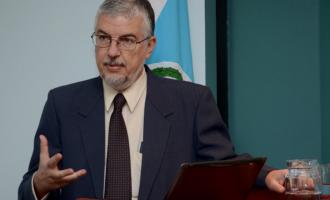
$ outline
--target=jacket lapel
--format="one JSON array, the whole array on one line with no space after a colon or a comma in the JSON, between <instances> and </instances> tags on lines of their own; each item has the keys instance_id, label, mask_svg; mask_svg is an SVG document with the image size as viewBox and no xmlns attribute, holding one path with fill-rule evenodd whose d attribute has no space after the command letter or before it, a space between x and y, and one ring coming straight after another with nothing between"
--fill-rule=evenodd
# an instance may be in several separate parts
<instances>
[{"instance_id":1,"label":"jacket lapel","mask_svg":"<svg viewBox=\"0 0 330 200\"><path fill-rule=\"evenodd\" d=\"M165 87L164 90L159 82L158 84L159 79L151 74L150 70L146 67L147 75L147 94L145 106L144 132L143 141L142 152L143 156L141 176L139 196L139 199L143 200L147 199L152 189L155 178L161 165L162 160L164 152L166 148L167 139L170 132L170 124L168 119L173 113L171 109L171 102L166 93Z\"/></svg>"},{"instance_id":2,"label":"jacket lapel","mask_svg":"<svg viewBox=\"0 0 330 200\"><path fill-rule=\"evenodd\" d=\"M104 103L102 82L100 78L97 78L92 87L86 86L90 88L88 88L78 97L79 101L79 107L78 111L80 122L79 120L79 124L81 131L82 139L83 143L88 164L90 168L90 176L92 177L95 194L97 198L102 198L103 194L103 187L104 165L104 158L105 148L104 144L105 140L105 128Z\"/></svg>"}]
</instances>

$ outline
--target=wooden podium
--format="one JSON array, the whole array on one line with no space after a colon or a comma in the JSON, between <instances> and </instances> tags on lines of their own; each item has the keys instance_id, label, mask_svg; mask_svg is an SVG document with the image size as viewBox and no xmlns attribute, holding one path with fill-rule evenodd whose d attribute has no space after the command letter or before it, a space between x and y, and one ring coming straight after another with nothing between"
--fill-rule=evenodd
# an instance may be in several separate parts
<instances>
[{"instance_id":1,"label":"wooden podium","mask_svg":"<svg viewBox=\"0 0 330 200\"><path fill-rule=\"evenodd\" d=\"M279 194L271 191L266 188L252 188L248 194L247 199L245 200L285 200L285 194Z\"/></svg>"},{"instance_id":2,"label":"wooden podium","mask_svg":"<svg viewBox=\"0 0 330 200\"><path fill-rule=\"evenodd\" d=\"M245 200L248 196L255 182L258 174L266 159L264 158L248 158L248 159L217 161L197 163L187 163L182 165L179 173L174 183L168 193L165 199L168 200L187 199L194 200L202 199Z\"/></svg>"},{"instance_id":3,"label":"wooden podium","mask_svg":"<svg viewBox=\"0 0 330 200\"><path fill-rule=\"evenodd\" d=\"M179 200L183 199L196 200L205 200L203 199L212 200L285 200L285 195L276 193L271 191L266 188L262 188L254 187L255 180L266 159L267 158L248 158L250 159L232 160L196 163L187 163L182 165L179 173L175 181L165 199L168 200ZM80 198L79 200L93 200L86 198Z\"/></svg>"},{"instance_id":4,"label":"wooden podium","mask_svg":"<svg viewBox=\"0 0 330 200\"><path fill-rule=\"evenodd\" d=\"M271 191L266 188L252 188L248 194L248 198L247 196L246 200L285 200L285 195L283 194L279 194ZM76 200L96 200L98 199L83 198L79 198ZM213 200L224 200L222 199L210 199ZM205 199L201 199L199 200L203 200ZM226 198L225 200L227 200Z\"/></svg>"}]
</instances>

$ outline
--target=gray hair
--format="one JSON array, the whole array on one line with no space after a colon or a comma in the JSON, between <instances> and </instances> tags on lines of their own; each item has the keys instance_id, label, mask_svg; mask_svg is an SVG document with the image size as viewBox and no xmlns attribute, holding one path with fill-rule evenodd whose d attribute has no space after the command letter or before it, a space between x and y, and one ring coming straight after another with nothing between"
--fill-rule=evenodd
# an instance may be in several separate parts
<instances>
[{"instance_id":1,"label":"gray hair","mask_svg":"<svg viewBox=\"0 0 330 200\"><path fill-rule=\"evenodd\" d=\"M100 15L104 14L113 17L119 16L123 16L129 18L131 18L138 15L142 15L144 19L146 27L145 28L145 32L146 36L150 36L154 35L155 23L155 18L153 9L149 1L147 0L105 0L100 6L97 12L95 25L95 27L98 19L99 19Z\"/></svg>"}]
</instances>

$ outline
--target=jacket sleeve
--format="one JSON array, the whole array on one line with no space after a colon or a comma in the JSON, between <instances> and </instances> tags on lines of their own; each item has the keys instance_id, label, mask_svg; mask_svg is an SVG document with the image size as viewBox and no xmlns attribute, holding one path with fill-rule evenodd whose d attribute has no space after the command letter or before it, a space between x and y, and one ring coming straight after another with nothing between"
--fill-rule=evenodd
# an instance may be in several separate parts
<instances>
[{"instance_id":1,"label":"jacket sleeve","mask_svg":"<svg viewBox=\"0 0 330 200\"><path fill-rule=\"evenodd\" d=\"M221 160L233 157L236 155L234 151L234 146L231 141L227 128L221 116L217 106L211 93L209 89L203 86L199 91L201 93L198 100L194 122L195 126L194 130L197 132L194 135L196 136L197 152L196 150L198 160Z\"/></svg>"},{"instance_id":2,"label":"jacket sleeve","mask_svg":"<svg viewBox=\"0 0 330 200\"><path fill-rule=\"evenodd\" d=\"M50 157L56 153L60 152L61 146L59 136L59 124L54 101L54 97L51 90L48 95L48 98L44 107L38 128L35 135L34 140L34 144L33 151L28 169L28 171L24 174L23 179L20 184L18 191L18 200L33 200L35 199L33 194L31 182L34 172L37 171L39 163L40 146L39 137L41 133L46 136L48 140L49 151ZM49 195L47 199L58 199L59 191L52 191Z\"/></svg>"},{"instance_id":3,"label":"jacket sleeve","mask_svg":"<svg viewBox=\"0 0 330 200\"><path fill-rule=\"evenodd\" d=\"M246 159L252 157L248 154L237 155L226 126L223 120L210 90L207 88L203 91L197 106L197 111L195 119L195 130L197 131L196 135L198 160L214 160L237 159ZM256 185L261 186L265 186L265 178L267 174L274 169L266 165L261 169L256 181Z\"/></svg>"}]
</instances>

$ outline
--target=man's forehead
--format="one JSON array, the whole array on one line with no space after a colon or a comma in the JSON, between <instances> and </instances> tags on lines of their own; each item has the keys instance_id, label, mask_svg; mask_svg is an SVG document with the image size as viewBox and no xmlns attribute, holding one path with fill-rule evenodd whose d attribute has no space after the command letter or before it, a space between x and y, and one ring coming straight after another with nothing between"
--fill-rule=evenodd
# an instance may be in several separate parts
<instances>
[{"instance_id":1,"label":"man's forehead","mask_svg":"<svg viewBox=\"0 0 330 200\"><path fill-rule=\"evenodd\" d=\"M96 34L109 36L112 37L113 37L110 33L106 33L108 32L101 30L103 29L99 29L95 31ZM127 33L129 34L123 34L116 37L131 37L136 38L137 36L131 33Z\"/></svg>"},{"instance_id":2,"label":"man's forehead","mask_svg":"<svg viewBox=\"0 0 330 200\"><path fill-rule=\"evenodd\" d=\"M124 15L110 16L112 15L101 14L98 18L95 29L96 32L101 31L105 33L110 35L114 35L118 34L123 35L130 34L134 35L143 34L144 27L144 21L143 16L139 15L128 17Z\"/></svg>"}]
</instances>

